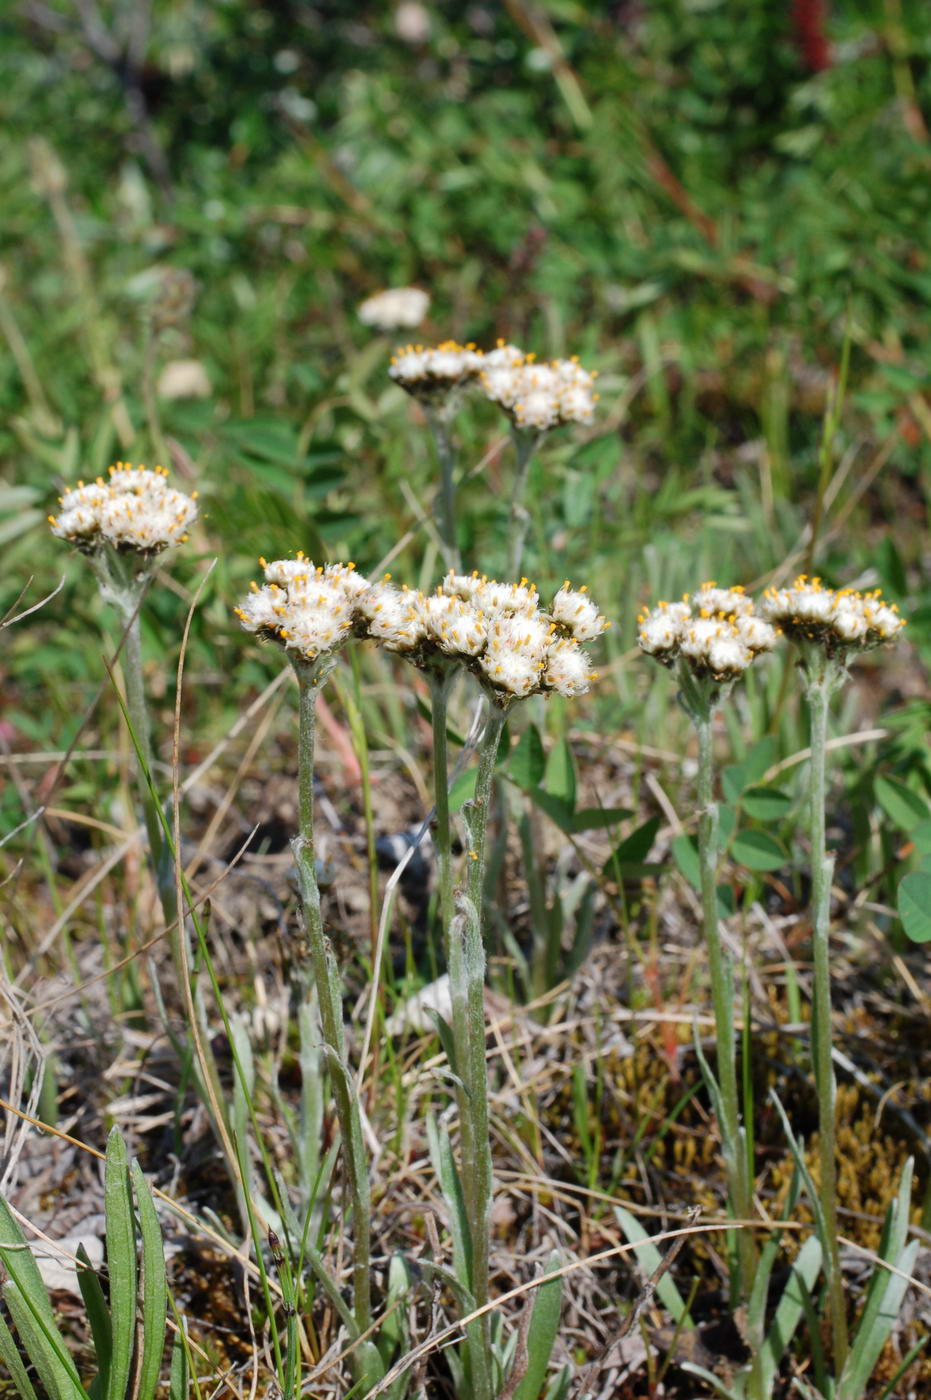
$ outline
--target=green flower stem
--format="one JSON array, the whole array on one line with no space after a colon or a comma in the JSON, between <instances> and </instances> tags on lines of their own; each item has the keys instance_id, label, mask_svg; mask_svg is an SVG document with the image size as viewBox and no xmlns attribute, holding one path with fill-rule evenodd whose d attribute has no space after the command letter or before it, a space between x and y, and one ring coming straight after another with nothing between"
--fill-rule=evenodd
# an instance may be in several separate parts
<instances>
[{"instance_id":1,"label":"green flower stem","mask_svg":"<svg viewBox=\"0 0 931 1400\"><path fill-rule=\"evenodd\" d=\"M461 573L461 562L457 539L455 503L455 458L448 428L448 422L443 410L427 405L425 411L433 439L441 474L440 495L440 532L446 568Z\"/></svg>"},{"instance_id":2,"label":"green flower stem","mask_svg":"<svg viewBox=\"0 0 931 1400\"><path fill-rule=\"evenodd\" d=\"M434 799L436 815L435 845L437 854L439 905L444 938L447 942L445 952L448 961L448 931L453 913L453 886L451 852L451 833L449 801L448 752L447 724L449 696L456 673L452 670L441 673L431 670L426 673L431 697L434 780Z\"/></svg>"},{"instance_id":3,"label":"green flower stem","mask_svg":"<svg viewBox=\"0 0 931 1400\"><path fill-rule=\"evenodd\" d=\"M294 662L299 685L299 750L298 765L299 835L291 841L296 863L311 966L316 986L324 1041L327 1047L341 1138L342 1151L353 1216L353 1316L360 1332L366 1331L371 1322L371 1204L359 1107L346 1059L338 969L323 927L316 870L313 781L316 716L316 698L336 659L335 654L316 663Z\"/></svg>"},{"instance_id":4,"label":"green flower stem","mask_svg":"<svg viewBox=\"0 0 931 1400\"><path fill-rule=\"evenodd\" d=\"M822 656L808 671L806 693L811 721L810 837L812 892L812 926L814 977L812 1061L819 1111L820 1192L828 1253L828 1285L835 1370L839 1374L845 1362L849 1347L843 1284L839 1257L837 1212L836 1135L836 1083L833 1069L829 938L830 900L834 861L826 852L825 820L827 719L830 695L838 678L837 664Z\"/></svg>"},{"instance_id":5,"label":"green flower stem","mask_svg":"<svg viewBox=\"0 0 931 1400\"><path fill-rule=\"evenodd\" d=\"M531 517L524 504L524 500L531 459L542 438L542 434L514 428L512 434L517 461L511 500L508 539L508 567L507 578L515 580L519 578L525 543Z\"/></svg>"},{"instance_id":6,"label":"green flower stem","mask_svg":"<svg viewBox=\"0 0 931 1400\"><path fill-rule=\"evenodd\" d=\"M465 810L468 843L466 891L457 894L457 913L449 925L450 980L453 1002L453 1033L458 1074L463 1086L459 1096L462 1149L461 1172L470 1239L471 1289L476 1307L483 1307L489 1300L489 1244L493 1175L489 1122L484 989L483 892L486 868L487 828L498 748L505 720L505 711L491 704L479 750L479 763L474 797ZM489 1318L487 1314L467 1329L473 1400L490 1400L493 1394Z\"/></svg>"},{"instance_id":7,"label":"green flower stem","mask_svg":"<svg viewBox=\"0 0 931 1400\"><path fill-rule=\"evenodd\" d=\"M713 796L712 706L708 704L693 716L699 739L698 782L699 818L698 834L704 933L709 965L716 1036L717 1068L721 1107L721 1134L732 1210L739 1219L752 1219L752 1198L740 1111L733 1014L734 984L732 961L721 940L717 901L717 872L719 856L718 828L718 808ZM755 1243L748 1228L737 1231L740 1278L738 1292L745 1297L751 1285L755 1268Z\"/></svg>"}]
</instances>

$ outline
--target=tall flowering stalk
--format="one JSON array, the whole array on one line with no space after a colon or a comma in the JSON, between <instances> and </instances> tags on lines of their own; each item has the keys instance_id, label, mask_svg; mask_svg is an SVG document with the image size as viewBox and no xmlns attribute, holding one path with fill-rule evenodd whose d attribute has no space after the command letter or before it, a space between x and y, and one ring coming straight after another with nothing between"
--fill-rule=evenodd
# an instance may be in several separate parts
<instances>
[{"instance_id":1,"label":"tall flowering stalk","mask_svg":"<svg viewBox=\"0 0 931 1400\"><path fill-rule=\"evenodd\" d=\"M713 720L717 710L756 657L773 649L778 638L775 628L755 614L753 603L740 588L724 589L707 582L692 596L675 603L660 602L654 610L644 610L639 619L639 644L642 650L676 672L680 701L695 726L698 739L699 854L704 934L710 973L717 1048L717 1105L731 1210L738 1219L750 1220L753 1208L751 1175L740 1103L734 1029L734 976L732 959L721 938L717 897L717 869L719 860L718 807L714 799ZM749 1229L738 1231L739 1295L746 1296L752 1282L756 1258L755 1244Z\"/></svg>"},{"instance_id":2,"label":"tall flowering stalk","mask_svg":"<svg viewBox=\"0 0 931 1400\"><path fill-rule=\"evenodd\" d=\"M594 391L595 374L584 369L576 358L540 363L516 346L499 342L497 348L484 356L479 380L488 399L502 408L510 419L517 463L517 469L511 491L508 538L508 574L514 578L520 574L529 518L524 502L530 464L534 453L548 431L569 424L588 424L592 422L597 395Z\"/></svg>"},{"instance_id":3,"label":"tall flowering stalk","mask_svg":"<svg viewBox=\"0 0 931 1400\"><path fill-rule=\"evenodd\" d=\"M567 582L544 611L535 588L526 581L501 583L480 575L449 573L431 596L397 588L389 582L374 587L360 602L370 633L421 668L429 676L434 703L435 778L441 900L452 1001L452 1032L460 1123L460 1167L468 1235L468 1286L477 1308L488 1303L490 1219L493 1189L486 1061L484 914L483 907L489 810L495 765L507 713L522 699L555 691L569 697L586 693L594 674L583 644L595 640L607 625L585 589L573 590ZM447 792L445 700L452 677L464 668L476 677L490 702L481 738L474 796L464 809L467 876L463 886L453 891ZM488 1315L469 1326L467 1337L471 1386L475 1400L490 1400L494 1392Z\"/></svg>"},{"instance_id":4,"label":"tall flowering stalk","mask_svg":"<svg viewBox=\"0 0 931 1400\"><path fill-rule=\"evenodd\" d=\"M158 556L167 548L186 541L188 528L197 516L196 493L190 497L168 485L166 469L158 466L152 470L119 462L91 483L80 482L61 497L59 514L48 516L53 535L74 545L88 560L97 579L102 598L117 610L125 632L121 654L128 715L142 759L139 775L139 789L157 886L166 924L177 919L174 873L166 849L159 814L146 780L152 769L152 750L141 653L140 609L153 577Z\"/></svg>"},{"instance_id":5,"label":"tall flowering stalk","mask_svg":"<svg viewBox=\"0 0 931 1400\"><path fill-rule=\"evenodd\" d=\"M812 928L814 979L812 1066L819 1107L820 1196L828 1248L828 1282L835 1368L840 1374L848 1355L848 1329L838 1244L836 1146L836 1083L833 1069L829 929L834 858L826 849L826 781L827 729L831 694L846 680L848 660L858 653L893 641L905 624L895 607L884 603L878 591L866 595L847 589L836 591L802 575L788 589L769 588L761 601L761 613L797 645L810 717L810 768L809 825L812 893Z\"/></svg>"},{"instance_id":6,"label":"tall flowering stalk","mask_svg":"<svg viewBox=\"0 0 931 1400\"><path fill-rule=\"evenodd\" d=\"M301 554L294 559L263 562L265 584L255 585L236 611L245 629L281 645L294 668L299 688L299 747L298 762L299 830L291 843L297 869L311 971L317 994L324 1041L327 1048L353 1224L353 1317L358 1333L364 1333L371 1324L371 1219L370 1186L358 1103L346 1054L339 972L323 924L317 875L314 829L314 778L316 699L344 647L355 631L366 634L357 606L370 585L351 565L316 566ZM360 1365L365 1372L365 1348Z\"/></svg>"},{"instance_id":7,"label":"tall flowering stalk","mask_svg":"<svg viewBox=\"0 0 931 1400\"><path fill-rule=\"evenodd\" d=\"M461 567L457 534L455 494L455 457L450 432L450 423L459 401L460 391L475 379L481 370L483 355L472 345L461 345L454 341L447 341L434 348L416 344L398 348L391 361L388 375L422 405L429 425L440 469L440 536L446 566L452 570Z\"/></svg>"}]
</instances>

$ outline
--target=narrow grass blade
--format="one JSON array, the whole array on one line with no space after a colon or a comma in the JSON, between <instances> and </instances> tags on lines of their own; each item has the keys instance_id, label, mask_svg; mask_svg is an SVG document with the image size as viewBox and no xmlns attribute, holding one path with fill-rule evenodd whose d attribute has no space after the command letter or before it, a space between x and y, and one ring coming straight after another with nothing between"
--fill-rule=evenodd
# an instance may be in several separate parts
<instances>
[{"instance_id":1,"label":"narrow grass blade","mask_svg":"<svg viewBox=\"0 0 931 1400\"><path fill-rule=\"evenodd\" d=\"M189 1400L188 1364L184 1338L180 1329L176 1335L172 1346L169 1385L169 1395L168 1400Z\"/></svg>"},{"instance_id":2,"label":"narrow grass blade","mask_svg":"<svg viewBox=\"0 0 931 1400\"><path fill-rule=\"evenodd\" d=\"M648 1278L653 1276L662 1263L662 1255L638 1220L622 1206L614 1206L614 1213L628 1241L635 1246L634 1252L644 1273ZM659 1279L655 1290L657 1295L678 1326L691 1329L694 1325L685 1302L670 1274L666 1273Z\"/></svg>"},{"instance_id":3,"label":"narrow grass blade","mask_svg":"<svg viewBox=\"0 0 931 1400\"><path fill-rule=\"evenodd\" d=\"M24 1348L52 1400L67 1400L86 1396L77 1372L58 1332L50 1300L38 1267L22 1231L4 1198L0 1195L0 1260L11 1277L3 1292Z\"/></svg>"},{"instance_id":4,"label":"narrow grass blade","mask_svg":"<svg viewBox=\"0 0 931 1400\"><path fill-rule=\"evenodd\" d=\"M907 1279L891 1273L877 1263L871 1278L856 1335L838 1387L838 1400L858 1400L863 1393L898 1313L907 1285ZM906 1274L910 1273L918 1246L917 1241L906 1248L913 1167L911 1157L906 1163L896 1198L887 1211L878 1253L880 1257Z\"/></svg>"},{"instance_id":5,"label":"narrow grass blade","mask_svg":"<svg viewBox=\"0 0 931 1400\"><path fill-rule=\"evenodd\" d=\"M831 1243L828 1239L820 1197L805 1160L802 1146L793 1133L788 1117L775 1091L770 1092L771 1101L775 1107L782 1123L795 1163L804 1183L815 1219L817 1234L826 1255L830 1256Z\"/></svg>"},{"instance_id":6,"label":"narrow grass blade","mask_svg":"<svg viewBox=\"0 0 931 1400\"><path fill-rule=\"evenodd\" d=\"M427 1120L428 1140L432 1162L447 1205L453 1242L454 1269L457 1277L465 1288L471 1290L472 1280L471 1235L466 1212L462 1186L455 1163L448 1134L432 1117Z\"/></svg>"},{"instance_id":7,"label":"narrow grass blade","mask_svg":"<svg viewBox=\"0 0 931 1400\"><path fill-rule=\"evenodd\" d=\"M91 1262L82 1243L77 1250L77 1256L80 1266L77 1273L78 1284L85 1306L93 1340L98 1372L91 1389L94 1400L106 1393L108 1384L112 1353L112 1332L110 1315L99 1277Z\"/></svg>"},{"instance_id":8,"label":"narrow grass blade","mask_svg":"<svg viewBox=\"0 0 931 1400\"><path fill-rule=\"evenodd\" d=\"M167 1287L164 1249L161 1231L153 1199L138 1162L134 1161L131 1168L142 1241L142 1353L138 1368L135 1400L153 1400L159 1379L165 1340L167 1311Z\"/></svg>"},{"instance_id":9,"label":"narrow grass blade","mask_svg":"<svg viewBox=\"0 0 931 1400\"><path fill-rule=\"evenodd\" d=\"M792 1271L781 1297L756 1365L763 1387L755 1393L770 1396L780 1361L785 1354L805 1309L805 1295L811 1293L822 1266L823 1254L820 1243L813 1235L804 1244L792 1266Z\"/></svg>"},{"instance_id":10,"label":"narrow grass blade","mask_svg":"<svg viewBox=\"0 0 931 1400\"><path fill-rule=\"evenodd\" d=\"M557 1277L541 1284L537 1289L527 1339L527 1366L524 1375L513 1394L513 1400L537 1400L545 1380L548 1365L559 1327L562 1296L562 1277ZM554 1251L548 1260L547 1273L554 1273L560 1266L560 1255Z\"/></svg>"},{"instance_id":11,"label":"narrow grass blade","mask_svg":"<svg viewBox=\"0 0 931 1400\"><path fill-rule=\"evenodd\" d=\"M4 1320L0 1316L0 1360L5 1366L16 1389L22 1400L39 1400L30 1380L15 1340Z\"/></svg>"},{"instance_id":12,"label":"narrow grass blade","mask_svg":"<svg viewBox=\"0 0 931 1400\"><path fill-rule=\"evenodd\" d=\"M126 1145L118 1129L113 1128L107 1142L104 1191L107 1256L110 1290L110 1308L113 1342L111 1365L106 1400L125 1400L131 1369L135 1337L137 1279L135 1226Z\"/></svg>"},{"instance_id":13,"label":"narrow grass blade","mask_svg":"<svg viewBox=\"0 0 931 1400\"><path fill-rule=\"evenodd\" d=\"M37 1318L26 1296L16 1287L8 1287L3 1294L19 1336L29 1358L36 1370L44 1388L51 1400L83 1400L85 1393L76 1374L72 1374L70 1361L57 1334L52 1338L46 1328L45 1320Z\"/></svg>"}]
</instances>

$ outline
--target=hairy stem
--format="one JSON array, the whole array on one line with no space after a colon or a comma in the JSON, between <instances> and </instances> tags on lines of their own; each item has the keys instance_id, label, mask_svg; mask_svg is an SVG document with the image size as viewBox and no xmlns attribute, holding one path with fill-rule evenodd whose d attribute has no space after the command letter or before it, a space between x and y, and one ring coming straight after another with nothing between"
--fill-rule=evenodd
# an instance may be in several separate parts
<instances>
[{"instance_id":1,"label":"hairy stem","mask_svg":"<svg viewBox=\"0 0 931 1400\"><path fill-rule=\"evenodd\" d=\"M457 540L455 502L455 483L454 479L455 459L447 421L442 411L428 406L425 411L433 439L441 474L440 491L440 533L446 567L458 573L462 570Z\"/></svg>"},{"instance_id":2,"label":"hairy stem","mask_svg":"<svg viewBox=\"0 0 931 1400\"><path fill-rule=\"evenodd\" d=\"M475 794L465 813L468 841L467 891L457 896L458 912L450 927L450 978L454 1001L454 1026L458 1072L465 1088L459 1099L462 1122L462 1174L471 1242L471 1288L476 1307L482 1307L489 1299L489 1244L493 1175L489 1122L484 991L485 965L483 930L483 892L486 868L487 830L495 766L505 713L492 704L480 746ZM490 1400L493 1392L489 1320L487 1315L469 1328L468 1339L473 1400Z\"/></svg>"},{"instance_id":3,"label":"hairy stem","mask_svg":"<svg viewBox=\"0 0 931 1400\"><path fill-rule=\"evenodd\" d=\"M695 717L699 743L698 780L699 818L698 834L704 933L708 957L716 1035L717 1067L722 1119L720 1126L732 1210L739 1219L751 1219L752 1201L741 1122L733 1016L734 984L732 961L721 939L717 903L718 831L718 808L713 796L712 712L710 708ZM752 1236L747 1229L740 1229L737 1234L740 1275L738 1293L744 1297L751 1286L755 1263L755 1250Z\"/></svg>"},{"instance_id":4,"label":"hairy stem","mask_svg":"<svg viewBox=\"0 0 931 1400\"><path fill-rule=\"evenodd\" d=\"M830 693L832 688L831 663L826 660L818 675L810 677L806 692L811 720L810 836L812 892L812 926L814 977L812 1060L819 1110L820 1196L825 1225L828 1260L828 1284L835 1369L839 1375L848 1353L847 1321L837 1237L836 1109L836 1087L832 1056L831 996L829 940L830 898L834 859L827 854L825 827L827 719Z\"/></svg>"},{"instance_id":5,"label":"hairy stem","mask_svg":"<svg viewBox=\"0 0 931 1400\"><path fill-rule=\"evenodd\" d=\"M448 751L447 726L449 696L455 672L440 674L431 670L427 675L431 698L434 776L434 799L436 815L435 843L437 856L439 904L447 961L449 956L448 931L453 912L453 885L451 855L451 834L449 798Z\"/></svg>"},{"instance_id":6,"label":"hairy stem","mask_svg":"<svg viewBox=\"0 0 931 1400\"><path fill-rule=\"evenodd\" d=\"M316 870L313 777L317 693L329 672L302 662L294 662L299 684L299 749L298 768L299 834L292 842L297 869L310 961L316 986L323 1037L329 1053L328 1058L341 1137L342 1154L353 1216L353 1315L359 1331L365 1331L371 1323L370 1271L371 1267L371 1218L370 1193L359 1107L346 1059L338 972L332 950L324 932Z\"/></svg>"}]
</instances>

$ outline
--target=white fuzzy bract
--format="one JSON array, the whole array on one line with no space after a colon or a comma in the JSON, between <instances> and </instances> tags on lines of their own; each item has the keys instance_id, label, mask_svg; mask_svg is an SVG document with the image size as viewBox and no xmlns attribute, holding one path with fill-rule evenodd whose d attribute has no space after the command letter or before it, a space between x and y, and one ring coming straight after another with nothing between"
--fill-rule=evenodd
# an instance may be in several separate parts
<instances>
[{"instance_id":1,"label":"white fuzzy bract","mask_svg":"<svg viewBox=\"0 0 931 1400\"><path fill-rule=\"evenodd\" d=\"M419 326L426 316L430 301L429 293L415 287L401 287L384 290L365 299L356 310L361 322L382 331L409 329Z\"/></svg>"},{"instance_id":2,"label":"white fuzzy bract","mask_svg":"<svg viewBox=\"0 0 931 1400\"><path fill-rule=\"evenodd\" d=\"M553 600L552 613L554 620L566 627L577 641L583 642L594 641L610 624L602 615L584 587L579 590L572 590L567 579Z\"/></svg>"},{"instance_id":3,"label":"white fuzzy bract","mask_svg":"<svg viewBox=\"0 0 931 1400\"><path fill-rule=\"evenodd\" d=\"M424 629L417 602L418 595L405 588L399 588L386 580L368 588L358 599L358 613L366 623L367 635L390 650L403 653L412 651L423 641Z\"/></svg>"},{"instance_id":4,"label":"white fuzzy bract","mask_svg":"<svg viewBox=\"0 0 931 1400\"><path fill-rule=\"evenodd\" d=\"M483 361L483 355L471 345L461 345L454 341L446 341L435 347L412 345L399 348L391 359L389 374L400 386L415 397L430 399L444 396L454 389L469 382L479 374Z\"/></svg>"},{"instance_id":5,"label":"white fuzzy bract","mask_svg":"<svg viewBox=\"0 0 931 1400\"><path fill-rule=\"evenodd\" d=\"M132 550L144 555L152 555L186 540L188 528L197 515L196 495L189 496L168 485L166 469L159 467L151 470L118 462L109 472L108 480L100 477L90 484L80 483L61 497L61 508L57 516L49 516L52 533L88 553L107 544L119 550Z\"/></svg>"},{"instance_id":6,"label":"white fuzzy bract","mask_svg":"<svg viewBox=\"0 0 931 1400\"><path fill-rule=\"evenodd\" d=\"M764 595L761 605L762 615L793 640L821 645L828 653L842 658L849 653L870 649L892 641L903 629L905 622L894 605L885 604L878 589L865 594L849 589L834 590L824 586L819 579L802 575L788 588L769 588Z\"/></svg>"}]
</instances>

